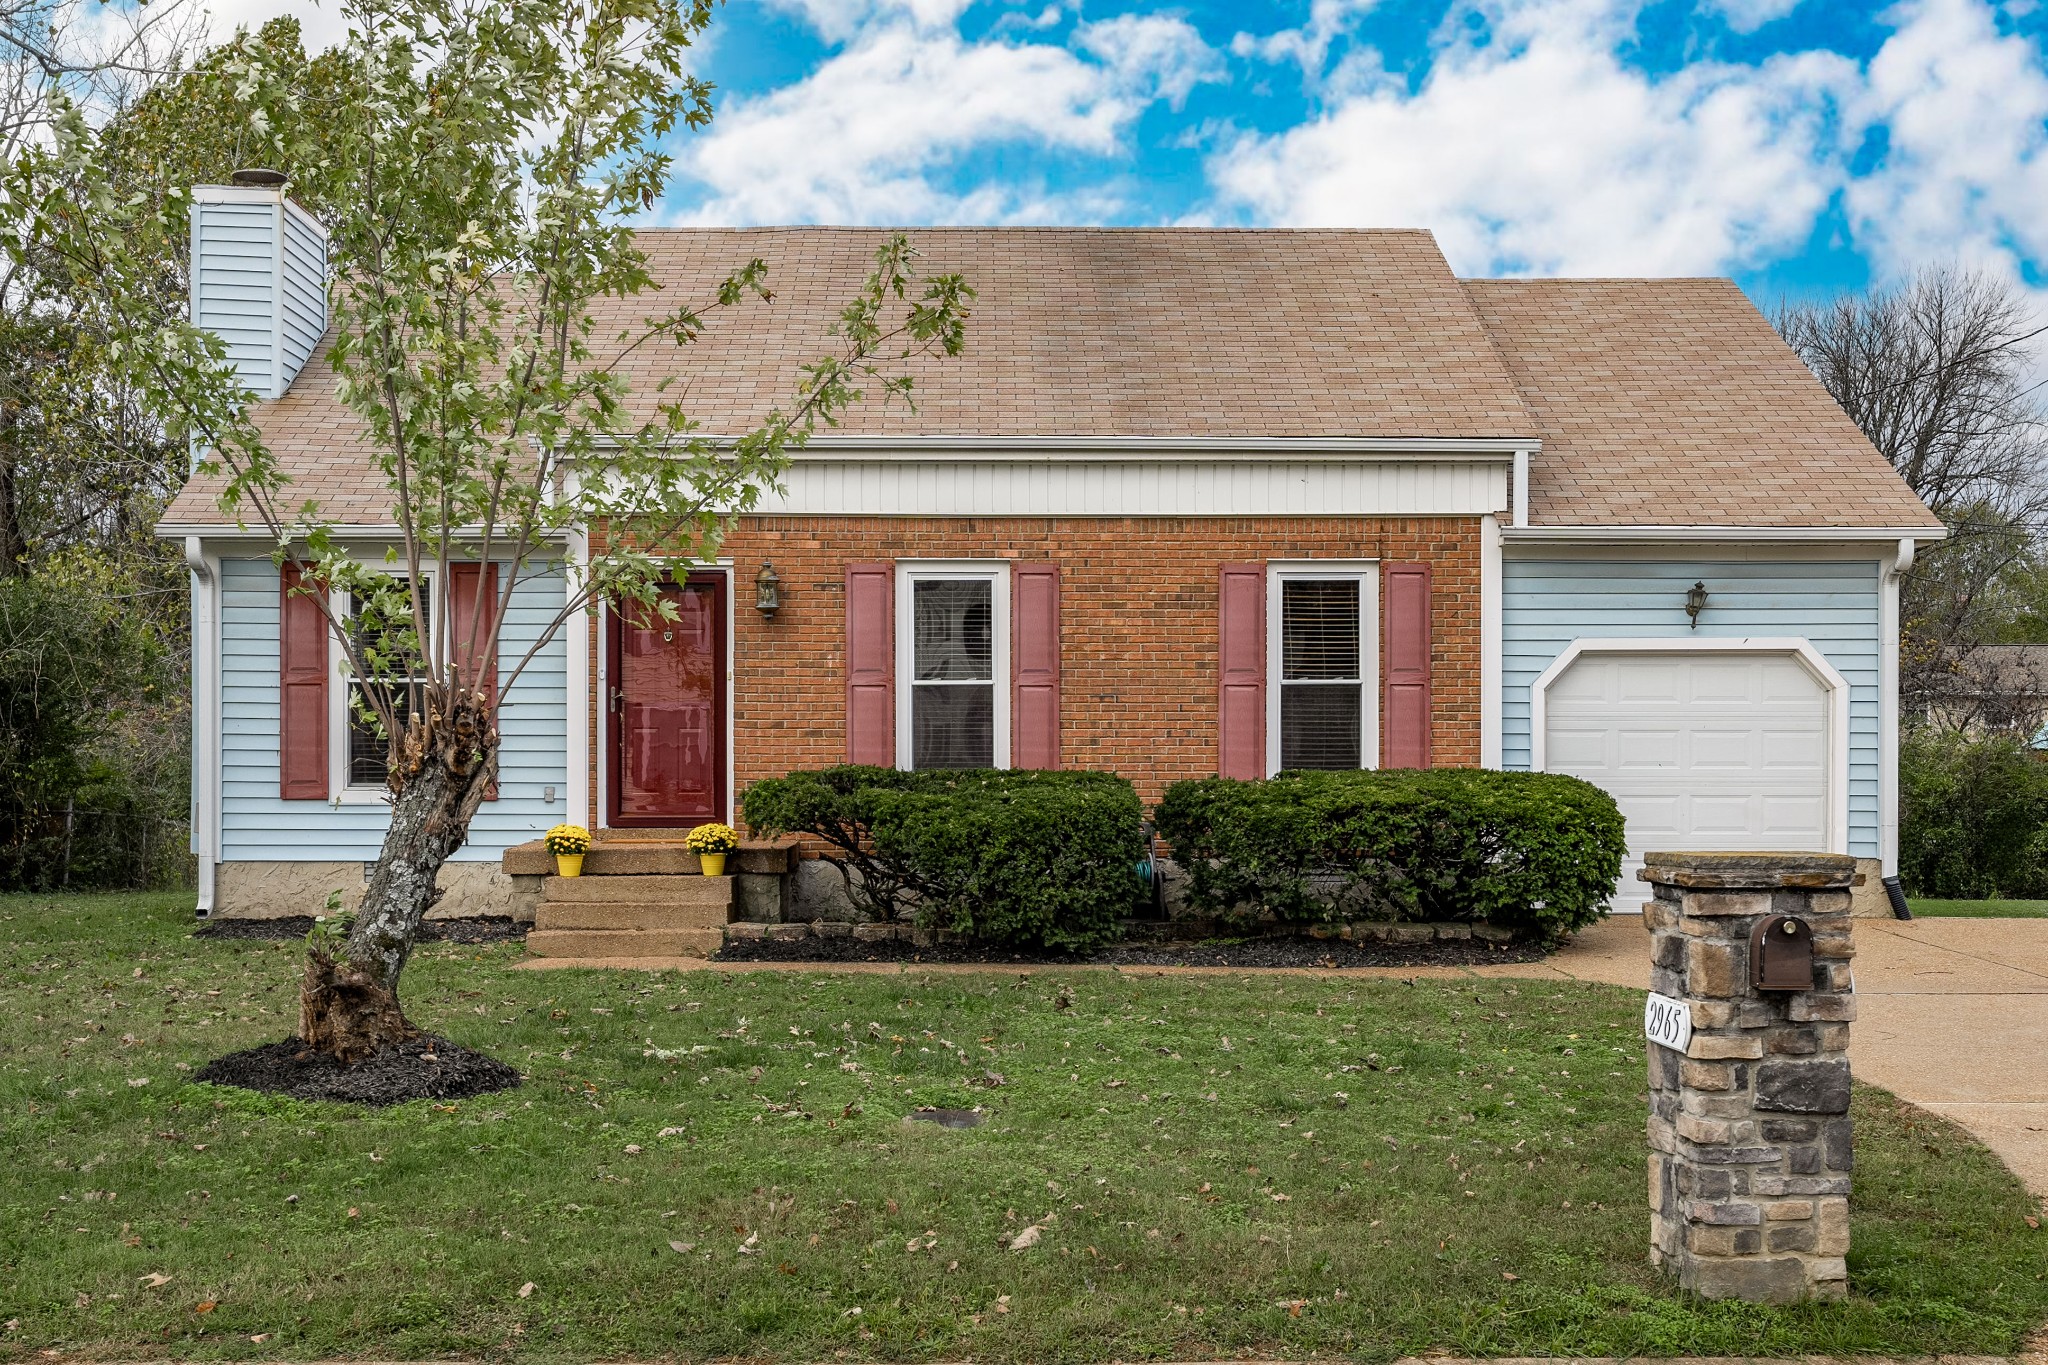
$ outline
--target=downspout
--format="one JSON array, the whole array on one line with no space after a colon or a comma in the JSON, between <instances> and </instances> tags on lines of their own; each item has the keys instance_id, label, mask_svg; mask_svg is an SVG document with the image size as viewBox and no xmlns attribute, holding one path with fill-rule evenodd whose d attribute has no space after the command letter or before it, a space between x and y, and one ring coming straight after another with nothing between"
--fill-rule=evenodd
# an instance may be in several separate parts
<instances>
[{"instance_id":1,"label":"downspout","mask_svg":"<svg viewBox=\"0 0 2048 1365\"><path fill-rule=\"evenodd\" d=\"M219 582L216 570L206 557L199 536L186 536L183 557L192 577L191 661L192 675L192 779L191 848L197 860L197 918L211 918L216 906L216 877L220 843L220 753Z\"/></svg>"},{"instance_id":2,"label":"downspout","mask_svg":"<svg viewBox=\"0 0 2048 1365\"><path fill-rule=\"evenodd\" d=\"M1526 528L1529 524L1529 488L1531 453L1527 448L1513 451L1511 511L1513 527Z\"/></svg>"},{"instance_id":3,"label":"downspout","mask_svg":"<svg viewBox=\"0 0 2048 1365\"><path fill-rule=\"evenodd\" d=\"M1899 918L1906 918L1904 897L1898 882L1899 860L1899 780L1901 580L1914 564L1916 547L1912 538L1900 538L1891 564L1880 563L1880 736L1879 845L1881 874L1889 901Z\"/></svg>"}]
</instances>

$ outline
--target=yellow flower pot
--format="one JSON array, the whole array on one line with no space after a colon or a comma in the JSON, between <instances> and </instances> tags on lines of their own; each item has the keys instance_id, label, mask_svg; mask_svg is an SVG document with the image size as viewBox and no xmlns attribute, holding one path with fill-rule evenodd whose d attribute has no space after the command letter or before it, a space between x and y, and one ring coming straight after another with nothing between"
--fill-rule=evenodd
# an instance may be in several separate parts
<instances>
[{"instance_id":1,"label":"yellow flower pot","mask_svg":"<svg viewBox=\"0 0 2048 1365\"><path fill-rule=\"evenodd\" d=\"M564 877L580 877L585 854L557 853L555 857L558 875Z\"/></svg>"},{"instance_id":2,"label":"yellow flower pot","mask_svg":"<svg viewBox=\"0 0 2048 1365\"><path fill-rule=\"evenodd\" d=\"M722 876L725 872L725 866L728 854L722 852L718 853L699 853L701 870L704 876Z\"/></svg>"}]
</instances>

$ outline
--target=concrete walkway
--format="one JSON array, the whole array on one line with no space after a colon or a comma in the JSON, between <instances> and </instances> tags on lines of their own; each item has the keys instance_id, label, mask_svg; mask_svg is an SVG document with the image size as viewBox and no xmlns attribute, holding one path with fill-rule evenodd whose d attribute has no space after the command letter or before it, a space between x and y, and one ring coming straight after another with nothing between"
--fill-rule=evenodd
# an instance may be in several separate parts
<instances>
[{"instance_id":1,"label":"concrete walkway","mask_svg":"<svg viewBox=\"0 0 2048 1365\"><path fill-rule=\"evenodd\" d=\"M1858 1018L1852 1028L1851 1061L1856 1075L1959 1124L1997 1153L2034 1194L2048 1200L2048 919L1933 918L1910 921L1858 919L1854 922ZM1639 920L1618 918L1596 926L1543 964L1483 969L1486 975L1551 976L1648 989L1647 938Z\"/></svg>"}]
</instances>

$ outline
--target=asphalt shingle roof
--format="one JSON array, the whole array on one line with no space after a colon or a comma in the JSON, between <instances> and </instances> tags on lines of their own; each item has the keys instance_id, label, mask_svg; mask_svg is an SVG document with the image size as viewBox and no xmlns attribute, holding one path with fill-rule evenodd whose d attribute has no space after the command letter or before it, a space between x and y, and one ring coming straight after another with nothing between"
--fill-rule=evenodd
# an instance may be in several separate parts
<instances>
[{"instance_id":1,"label":"asphalt shingle roof","mask_svg":"<svg viewBox=\"0 0 2048 1365\"><path fill-rule=\"evenodd\" d=\"M1725 281L1458 281L1426 231L1254 231L1163 229L944 228L910 230L925 272L960 271L978 291L962 357L915 365L917 408L868 402L849 415L842 432L880 436L1541 439L1532 485L1532 520L1539 524L1924 525L1935 523L1732 284ZM798 365L833 349L829 326L870 266L882 229L651 230L641 236L659 292L597 306L596 346L679 303L708 301L717 281L755 256L768 262L773 299L717 313L694 346L644 345L623 364L639 407L651 409L663 380L708 433L742 432L793 393ZM323 356L307 366L286 395L258 411L257 423L293 481L290 504L313 498L339 524L384 524L389 500ZM165 513L167 525L218 525L217 480L194 480Z\"/></svg>"}]
</instances>

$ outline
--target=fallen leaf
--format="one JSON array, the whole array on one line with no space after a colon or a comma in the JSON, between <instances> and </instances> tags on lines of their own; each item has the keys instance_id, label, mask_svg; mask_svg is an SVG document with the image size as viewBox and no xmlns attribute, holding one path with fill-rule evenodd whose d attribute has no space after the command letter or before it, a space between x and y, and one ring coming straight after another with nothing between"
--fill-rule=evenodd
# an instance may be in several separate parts
<instances>
[{"instance_id":1,"label":"fallen leaf","mask_svg":"<svg viewBox=\"0 0 2048 1365\"><path fill-rule=\"evenodd\" d=\"M260 1344L270 1339L272 1333L260 1333L249 1336L249 1340L253 1343Z\"/></svg>"},{"instance_id":2,"label":"fallen leaf","mask_svg":"<svg viewBox=\"0 0 2048 1365\"><path fill-rule=\"evenodd\" d=\"M1005 1314L1009 1312L1010 1296L1006 1294L998 1297L995 1304L996 1313Z\"/></svg>"},{"instance_id":3,"label":"fallen leaf","mask_svg":"<svg viewBox=\"0 0 2048 1365\"><path fill-rule=\"evenodd\" d=\"M212 1312L218 1305L217 1301L209 1300L195 1305L193 1312L200 1314L204 1314Z\"/></svg>"},{"instance_id":4,"label":"fallen leaf","mask_svg":"<svg viewBox=\"0 0 2048 1365\"><path fill-rule=\"evenodd\" d=\"M1015 1251L1025 1250L1037 1244L1043 1232L1038 1225L1034 1224L1025 1227L1008 1242L1008 1249Z\"/></svg>"},{"instance_id":5,"label":"fallen leaf","mask_svg":"<svg viewBox=\"0 0 2048 1365\"><path fill-rule=\"evenodd\" d=\"M750 1233L738 1249L739 1254L746 1255L758 1254L758 1232Z\"/></svg>"},{"instance_id":6,"label":"fallen leaf","mask_svg":"<svg viewBox=\"0 0 2048 1365\"><path fill-rule=\"evenodd\" d=\"M1306 1300L1296 1300L1288 1302L1288 1306L1290 1317L1299 1318L1306 1304Z\"/></svg>"},{"instance_id":7,"label":"fallen leaf","mask_svg":"<svg viewBox=\"0 0 2048 1365\"><path fill-rule=\"evenodd\" d=\"M517 1296L521 1299L529 1298L535 1291L537 1287L535 1283L530 1281L523 1284L517 1291Z\"/></svg>"},{"instance_id":8,"label":"fallen leaf","mask_svg":"<svg viewBox=\"0 0 2048 1365\"><path fill-rule=\"evenodd\" d=\"M131 1087L140 1087L150 1085L150 1078L146 1077L140 1078L132 1078L128 1079L127 1084Z\"/></svg>"},{"instance_id":9,"label":"fallen leaf","mask_svg":"<svg viewBox=\"0 0 2048 1365\"><path fill-rule=\"evenodd\" d=\"M1519 1277L1513 1273L1503 1271L1501 1277L1504 1282L1514 1282L1518 1281Z\"/></svg>"},{"instance_id":10,"label":"fallen leaf","mask_svg":"<svg viewBox=\"0 0 2048 1365\"><path fill-rule=\"evenodd\" d=\"M346 1217L350 1219L355 1219L359 1217L359 1209L352 1206L347 1210Z\"/></svg>"},{"instance_id":11,"label":"fallen leaf","mask_svg":"<svg viewBox=\"0 0 2048 1365\"><path fill-rule=\"evenodd\" d=\"M686 1254L694 1250L695 1243L672 1240L668 1243L672 1249L679 1254Z\"/></svg>"},{"instance_id":12,"label":"fallen leaf","mask_svg":"<svg viewBox=\"0 0 2048 1365\"><path fill-rule=\"evenodd\" d=\"M623 1150L628 1155L639 1155L642 1151L641 1146L637 1144L627 1144Z\"/></svg>"},{"instance_id":13,"label":"fallen leaf","mask_svg":"<svg viewBox=\"0 0 2048 1365\"><path fill-rule=\"evenodd\" d=\"M138 1283L150 1288L157 1288L171 1282L173 1277L159 1273L153 1272L140 1278Z\"/></svg>"},{"instance_id":14,"label":"fallen leaf","mask_svg":"<svg viewBox=\"0 0 2048 1365\"><path fill-rule=\"evenodd\" d=\"M657 1135L658 1138L665 1138L676 1136L683 1135L685 1130L680 1127L671 1126L661 1129Z\"/></svg>"},{"instance_id":15,"label":"fallen leaf","mask_svg":"<svg viewBox=\"0 0 2048 1365\"><path fill-rule=\"evenodd\" d=\"M2038 1230L2040 1223L2039 1219L2033 1216L2025 1216L2024 1220L2030 1229L2034 1229Z\"/></svg>"}]
</instances>

